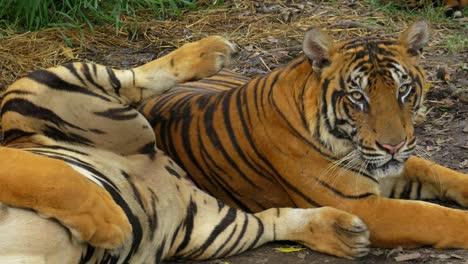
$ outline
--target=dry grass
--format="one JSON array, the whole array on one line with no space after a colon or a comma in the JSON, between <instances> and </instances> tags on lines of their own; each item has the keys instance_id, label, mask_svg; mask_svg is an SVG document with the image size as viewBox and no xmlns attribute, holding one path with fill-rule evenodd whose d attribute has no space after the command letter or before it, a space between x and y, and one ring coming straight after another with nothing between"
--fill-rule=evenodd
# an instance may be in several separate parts
<instances>
[{"instance_id":1,"label":"dry grass","mask_svg":"<svg viewBox=\"0 0 468 264\"><path fill-rule=\"evenodd\" d=\"M351 6L344 1L292 1L287 4L279 0L253 1L243 0L235 0L220 6L205 10L187 12L179 18L167 21L157 21L149 16L140 17L136 20L129 18L117 34L112 26L96 28L94 33L87 30L50 29L17 35L12 33L0 38L0 89L18 78L35 69L50 67L67 61L92 59L101 62L98 55L115 52L120 49L142 50L150 48L156 57L162 55L186 42L195 40L208 35L223 35L234 41L247 51L244 55L249 58L259 57L257 66L266 71L300 52L300 45L304 30L312 26L328 29L336 39L370 35L388 35L404 29L414 19L398 15L390 16L383 11L370 8L366 2L360 1ZM464 30L462 22L436 22L433 26L437 38L433 42L434 48L440 48L448 32ZM123 66L116 62L109 62L115 66ZM134 64L142 63L145 61L138 61Z\"/></svg>"}]
</instances>

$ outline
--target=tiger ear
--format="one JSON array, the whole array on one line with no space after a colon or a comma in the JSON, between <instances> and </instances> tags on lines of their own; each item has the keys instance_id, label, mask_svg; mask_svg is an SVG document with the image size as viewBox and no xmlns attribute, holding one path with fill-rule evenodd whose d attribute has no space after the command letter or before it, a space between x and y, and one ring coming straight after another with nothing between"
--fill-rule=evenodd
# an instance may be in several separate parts
<instances>
[{"instance_id":1,"label":"tiger ear","mask_svg":"<svg viewBox=\"0 0 468 264\"><path fill-rule=\"evenodd\" d=\"M303 42L303 50L305 54L311 62L314 71L320 74L321 70L330 64L331 54L333 47L333 42L332 38L318 28L310 28L305 34Z\"/></svg>"},{"instance_id":2,"label":"tiger ear","mask_svg":"<svg viewBox=\"0 0 468 264\"><path fill-rule=\"evenodd\" d=\"M427 23L423 20L419 20L411 25L406 31L401 34L399 40L402 45L406 46L408 53L412 56L421 56L422 50L427 44L429 40L429 27Z\"/></svg>"}]
</instances>

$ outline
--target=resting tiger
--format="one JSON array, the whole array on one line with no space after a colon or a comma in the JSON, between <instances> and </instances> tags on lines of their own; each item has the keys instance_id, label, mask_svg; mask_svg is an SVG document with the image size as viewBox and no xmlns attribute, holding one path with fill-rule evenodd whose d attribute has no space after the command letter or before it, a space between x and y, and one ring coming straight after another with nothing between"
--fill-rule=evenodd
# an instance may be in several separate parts
<instances>
[{"instance_id":1,"label":"resting tiger","mask_svg":"<svg viewBox=\"0 0 468 264\"><path fill-rule=\"evenodd\" d=\"M429 36L427 23L418 20L396 39L375 37L353 39L337 42L320 30L312 29L306 32L303 42L304 55L285 66L270 73L250 80L236 73L224 71L213 77L181 85L145 103L140 109L154 128L159 147L184 168L199 187L230 205L248 211L256 212L273 207L289 207L312 208L331 206L358 215L369 226L372 245L380 247L413 247L426 245L438 248L468 248L468 213L426 202L409 200L438 198L452 200L463 206L468 207L468 176L412 155L417 145L412 122L423 100L424 72L419 63L422 50L427 44Z\"/></svg>"},{"instance_id":2,"label":"resting tiger","mask_svg":"<svg viewBox=\"0 0 468 264\"><path fill-rule=\"evenodd\" d=\"M248 214L228 206L197 188L186 178L186 174L175 163L156 147L153 131L146 119L132 106L153 95L161 93L179 83L215 74L229 59L234 46L218 37L209 37L198 42L187 44L163 58L130 70L114 70L105 66L87 63L73 63L34 72L11 85L4 94L1 110L3 134L3 145L0 150L0 232L2 239L0 246L0 263L158 263L167 258L202 259L232 255L274 240L294 240L324 252L350 258L365 255L368 251L368 229L357 216L332 208L308 209L277 208L254 214Z\"/></svg>"},{"instance_id":3,"label":"resting tiger","mask_svg":"<svg viewBox=\"0 0 468 264\"><path fill-rule=\"evenodd\" d=\"M453 17L457 18L463 16L463 11L464 7L468 4L468 0L447 0L443 1L437 0L412 0L408 1L396 0L383 0L383 2L387 2L401 4L410 10L421 8L428 5L432 4L436 5L443 4L446 17Z\"/></svg>"}]
</instances>

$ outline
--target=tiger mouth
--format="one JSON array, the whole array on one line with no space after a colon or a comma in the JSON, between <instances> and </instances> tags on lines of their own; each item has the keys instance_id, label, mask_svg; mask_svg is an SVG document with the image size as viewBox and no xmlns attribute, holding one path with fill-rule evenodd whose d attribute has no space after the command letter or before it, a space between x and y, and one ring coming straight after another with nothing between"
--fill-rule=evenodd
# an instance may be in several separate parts
<instances>
[{"instance_id":1,"label":"tiger mouth","mask_svg":"<svg viewBox=\"0 0 468 264\"><path fill-rule=\"evenodd\" d=\"M370 163L367 167L367 169L370 173L378 178L395 175L399 175L402 172L403 168L404 162L403 162L393 158L388 161L382 164Z\"/></svg>"}]
</instances>

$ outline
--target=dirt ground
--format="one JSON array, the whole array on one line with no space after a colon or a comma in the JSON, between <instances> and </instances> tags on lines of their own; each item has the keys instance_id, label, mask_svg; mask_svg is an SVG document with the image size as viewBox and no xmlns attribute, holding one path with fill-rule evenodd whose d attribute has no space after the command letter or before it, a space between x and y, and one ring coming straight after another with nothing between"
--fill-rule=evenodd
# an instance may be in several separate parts
<instances>
[{"instance_id":1,"label":"dirt ground","mask_svg":"<svg viewBox=\"0 0 468 264\"><path fill-rule=\"evenodd\" d=\"M33 69L50 66L67 61L85 60L125 68L141 64L163 55L186 42L198 39L204 36L216 34L223 35L236 42L240 48L240 53L230 68L250 77L265 73L291 60L300 53L302 34L310 26L326 27L336 39L369 35L395 35L406 27L410 21L416 20L416 16L390 14L369 3L374 1L309 1L305 0L289 1L270 0L260 1L232 0L223 5L203 11L191 11L172 21L157 21L149 20L135 21L116 35L113 29L98 29L94 35L84 32L63 31L72 46L65 44L60 31L56 30L10 36L0 38L0 89L5 88L9 83ZM423 61L431 86L427 95L425 117L417 129L420 147L419 154L451 168L468 173L468 55L466 33L467 19L452 21L436 19L432 23L432 36L430 45L425 51ZM321 254L305 249L290 253L277 252L276 247L300 247L299 245L287 243L274 243L240 255L220 260L187 263L209 264L244 264L325 263L336 264L359 263L468 263L468 250L436 250L427 248L410 250L373 249L369 255L359 260L345 260ZM452 35L461 37L462 46L454 47ZM27 39L21 43L17 42L20 37ZM39 53L50 46L50 51ZM134 39L128 40L132 35Z\"/></svg>"}]
</instances>

